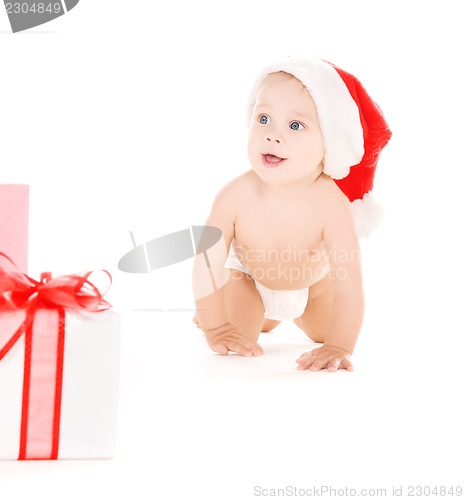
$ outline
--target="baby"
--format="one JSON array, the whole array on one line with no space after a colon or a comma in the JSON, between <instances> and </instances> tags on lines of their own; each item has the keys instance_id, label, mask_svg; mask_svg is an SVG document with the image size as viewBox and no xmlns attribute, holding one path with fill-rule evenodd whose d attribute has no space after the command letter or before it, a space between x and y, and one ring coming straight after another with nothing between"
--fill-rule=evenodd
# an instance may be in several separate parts
<instances>
[{"instance_id":1,"label":"baby","mask_svg":"<svg viewBox=\"0 0 464 500\"><path fill-rule=\"evenodd\" d=\"M195 258L193 280L196 310L194 321L203 331L210 348L222 356L232 352L245 356L258 356L264 353L257 341L260 333L272 330L283 320L292 320L311 340L324 345L301 355L296 361L300 370L352 370L351 357L362 325L364 301L356 219L352 205L365 204L367 194L372 188L374 173L379 153L391 135L381 111L355 77L322 60L289 58L266 69L258 80L252 93L248 151L251 169L226 184L215 197L206 225L218 227L223 234L222 247L208 253L208 269ZM200 293L207 278L216 282L212 293Z\"/></svg>"}]
</instances>

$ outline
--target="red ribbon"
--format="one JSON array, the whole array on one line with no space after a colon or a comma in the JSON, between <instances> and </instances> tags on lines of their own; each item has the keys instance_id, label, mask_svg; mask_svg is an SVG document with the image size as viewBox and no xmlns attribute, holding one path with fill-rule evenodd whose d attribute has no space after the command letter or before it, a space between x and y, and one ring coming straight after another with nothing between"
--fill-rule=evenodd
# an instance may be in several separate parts
<instances>
[{"instance_id":1,"label":"red ribbon","mask_svg":"<svg viewBox=\"0 0 464 500\"><path fill-rule=\"evenodd\" d=\"M112 306L102 298L106 292L101 293L89 279L93 272L60 276L52 278L51 273L42 273L40 282L35 280L20 272L7 256L0 252L0 362L21 337L25 335L25 352L21 427L19 459L58 459L65 331L65 311L100 312L108 309ZM111 286L111 276L107 271L103 271L108 277Z\"/></svg>"}]
</instances>

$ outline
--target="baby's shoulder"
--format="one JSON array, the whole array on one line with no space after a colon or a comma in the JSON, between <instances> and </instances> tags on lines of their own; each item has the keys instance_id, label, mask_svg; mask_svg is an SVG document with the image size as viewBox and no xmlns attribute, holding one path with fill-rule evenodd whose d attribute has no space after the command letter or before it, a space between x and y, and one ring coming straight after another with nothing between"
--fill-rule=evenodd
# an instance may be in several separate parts
<instances>
[{"instance_id":1,"label":"baby's shoulder","mask_svg":"<svg viewBox=\"0 0 464 500\"><path fill-rule=\"evenodd\" d=\"M342 235L349 234L345 231L350 227L354 230L354 224L353 213L349 199L343 192L332 178L326 176L321 185L321 207L319 214L323 221L323 228L324 238L326 241L327 235L331 235L332 241Z\"/></svg>"},{"instance_id":2,"label":"baby's shoulder","mask_svg":"<svg viewBox=\"0 0 464 500\"><path fill-rule=\"evenodd\" d=\"M350 204L348 199L332 178L324 174L318 179L318 189L319 197L321 204L327 207L332 210L337 208L341 210L349 209Z\"/></svg>"},{"instance_id":3,"label":"baby's shoulder","mask_svg":"<svg viewBox=\"0 0 464 500\"><path fill-rule=\"evenodd\" d=\"M222 186L218 193L218 196L229 198L235 198L238 196L242 197L243 196L250 195L253 191L255 184L254 173L251 171L247 171L240 175L227 182L226 184Z\"/></svg>"},{"instance_id":4,"label":"baby's shoulder","mask_svg":"<svg viewBox=\"0 0 464 500\"><path fill-rule=\"evenodd\" d=\"M220 188L215 197L213 205L216 209L236 209L237 203L241 200L245 200L250 199L253 192L253 186L254 184L253 179L249 172L245 172L229 181Z\"/></svg>"}]
</instances>

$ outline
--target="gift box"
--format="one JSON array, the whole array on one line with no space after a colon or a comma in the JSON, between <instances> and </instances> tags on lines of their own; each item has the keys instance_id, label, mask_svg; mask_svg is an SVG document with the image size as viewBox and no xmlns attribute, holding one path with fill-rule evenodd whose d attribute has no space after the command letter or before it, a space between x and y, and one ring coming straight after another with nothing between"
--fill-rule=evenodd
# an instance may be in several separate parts
<instances>
[{"instance_id":1,"label":"gift box","mask_svg":"<svg viewBox=\"0 0 464 500\"><path fill-rule=\"evenodd\" d=\"M92 273L53 277L48 273L43 274L40 281L36 281L17 271L9 260L0 254L0 459L18 459L22 460L45 459L111 458L115 454L118 402L120 317L103 298L103 294L92 282Z\"/></svg>"},{"instance_id":2,"label":"gift box","mask_svg":"<svg viewBox=\"0 0 464 500\"><path fill-rule=\"evenodd\" d=\"M20 271L27 273L28 240L28 225L29 203L29 186L25 185L4 185L0 184L0 251L10 257L16 264Z\"/></svg>"}]
</instances>

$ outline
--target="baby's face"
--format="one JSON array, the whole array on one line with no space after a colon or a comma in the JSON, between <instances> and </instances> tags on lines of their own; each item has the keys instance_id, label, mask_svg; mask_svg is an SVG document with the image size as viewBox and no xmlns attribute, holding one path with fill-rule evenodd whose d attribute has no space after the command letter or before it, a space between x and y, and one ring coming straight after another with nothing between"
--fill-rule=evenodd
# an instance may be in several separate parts
<instances>
[{"instance_id":1,"label":"baby's face","mask_svg":"<svg viewBox=\"0 0 464 500\"><path fill-rule=\"evenodd\" d=\"M318 122L316 108L313 100L309 93L299 80L288 74L280 72L271 74L266 78L258 91L250 125L248 145L248 155L253 169L264 182L275 184L286 184L292 182L303 181L310 178L314 179L322 172L324 153L323 137Z\"/></svg>"}]
</instances>

